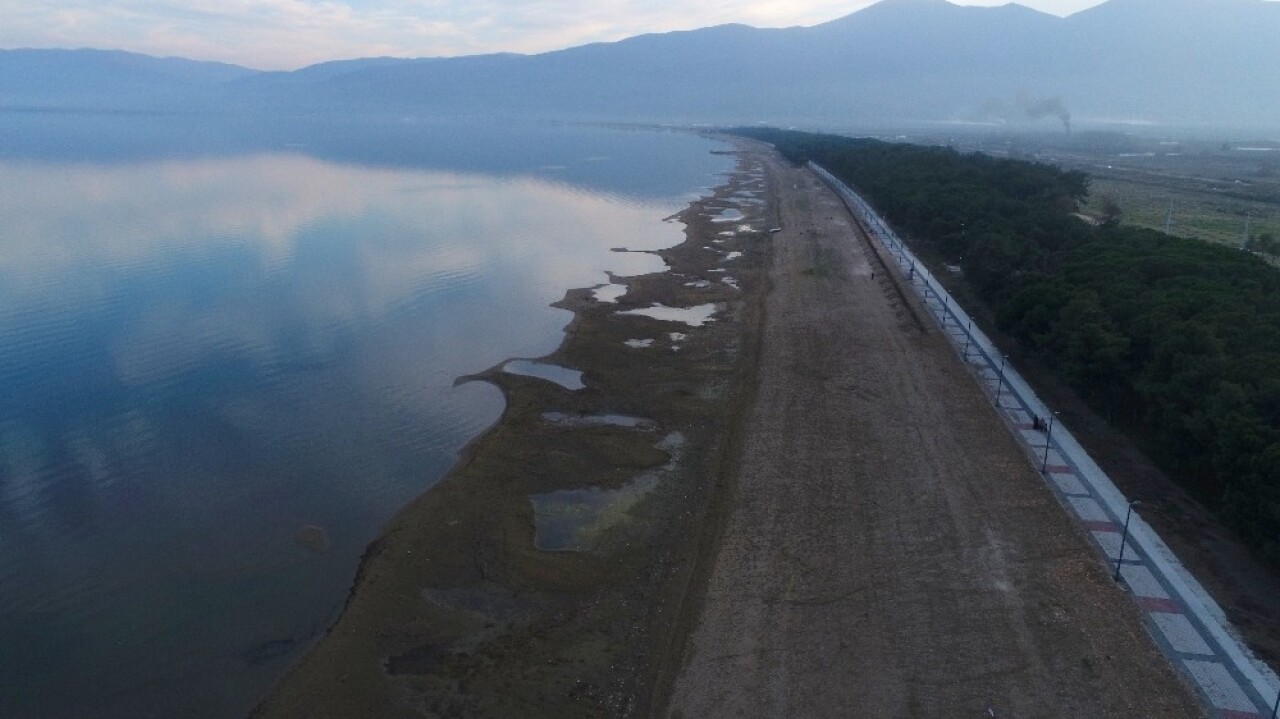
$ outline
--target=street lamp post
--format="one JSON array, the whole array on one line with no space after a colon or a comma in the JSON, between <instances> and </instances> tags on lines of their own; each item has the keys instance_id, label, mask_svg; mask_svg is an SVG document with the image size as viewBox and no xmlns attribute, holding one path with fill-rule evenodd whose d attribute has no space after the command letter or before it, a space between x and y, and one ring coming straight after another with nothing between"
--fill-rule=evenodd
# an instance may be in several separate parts
<instances>
[{"instance_id":1,"label":"street lamp post","mask_svg":"<svg viewBox=\"0 0 1280 719\"><path fill-rule=\"evenodd\" d=\"M1000 407L1000 403L1003 381L1003 371L1006 359L1007 359L1007 354L1002 354L1000 367L998 375L998 385L996 399L995 403L998 409Z\"/></svg>"},{"instance_id":2,"label":"street lamp post","mask_svg":"<svg viewBox=\"0 0 1280 719\"><path fill-rule=\"evenodd\" d=\"M1128 505L1121 543L1114 576L1114 580L1118 582L1121 581L1121 567L1124 555L1130 521L1134 507L1141 503L1137 500L1131 500Z\"/></svg>"},{"instance_id":3,"label":"street lamp post","mask_svg":"<svg viewBox=\"0 0 1280 719\"><path fill-rule=\"evenodd\" d=\"M1042 464L1042 473L1047 473L1047 459L1052 436L1052 433L1056 417L1058 413L1053 411L1049 417L1049 422Z\"/></svg>"}]
</instances>

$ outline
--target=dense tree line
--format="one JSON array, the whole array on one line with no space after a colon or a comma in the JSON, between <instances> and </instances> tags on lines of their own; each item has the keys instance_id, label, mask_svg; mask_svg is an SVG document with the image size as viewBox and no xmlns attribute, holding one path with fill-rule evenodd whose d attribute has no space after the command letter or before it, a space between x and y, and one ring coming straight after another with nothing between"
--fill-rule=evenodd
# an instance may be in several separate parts
<instances>
[{"instance_id":1,"label":"dense tree line","mask_svg":"<svg viewBox=\"0 0 1280 719\"><path fill-rule=\"evenodd\" d=\"M1247 252L1108 222L1096 228L1072 215L1088 192L1088 176L1049 166L939 148L753 128L741 133L773 143L792 161L814 160L861 192L906 236L962 269L967 282L996 318L997 327L1055 371L1099 413L1124 427L1171 476L1197 494L1267 559L1280 564L1280 271Z\"/></svg>"}]
</instances>

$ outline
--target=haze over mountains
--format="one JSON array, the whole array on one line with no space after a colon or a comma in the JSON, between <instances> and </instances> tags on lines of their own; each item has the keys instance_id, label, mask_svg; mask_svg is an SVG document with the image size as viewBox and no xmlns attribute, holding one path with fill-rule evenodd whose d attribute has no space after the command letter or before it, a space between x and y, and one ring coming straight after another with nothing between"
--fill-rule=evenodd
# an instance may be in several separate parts
<instances>
[{"instance_id":1,"label":"haze over mountains","mask_svg":"<svg viewBox=\"0 0 1280 719\"><path fill-rule=\"evenodd\" d=\"M645 36L530 56L506 54L411 60L383 58L326 63L291 72L261 72L230 65L102 51L0 50L0 107L136 110L215 110L281 112L367 112L457 116L488 115L594 120L681 122L864 123L918 121L1066 122L1073 114L1076 120L1280 128L1280 3L1261 0L1113 0L1063 19L1013 4L992 8L954 6L942 0L887 0L835 21L808 28L760 29L736 25Z\"/></svg>"}]
</instances>

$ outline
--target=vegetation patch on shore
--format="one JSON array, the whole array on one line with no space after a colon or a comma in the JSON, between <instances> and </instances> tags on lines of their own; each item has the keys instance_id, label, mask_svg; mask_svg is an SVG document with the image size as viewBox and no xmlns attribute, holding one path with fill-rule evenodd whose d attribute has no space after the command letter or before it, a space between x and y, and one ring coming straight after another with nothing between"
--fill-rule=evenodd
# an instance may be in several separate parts
<instances>
[{"instance_id":1,"label":"vegetation patch on shore","mask_svg":"<svg viewBox=\"0 0 1280 719\"><path fill-rule=\"evenodd\" d=\"M647 715L661 700L681 644L732 478L737 427L752 384L769 246L766 228L774 211L768 204L736 205L733 196L764 189L760 160L747 153L730 181L674 218L686 225L686 242L660 252L670 271L637 277L611 277L611 290L572 289L558 305L575 313L560 349L537 363L495 367L464 380L491 382L503 391L508 405L498 423L469 446L451 474L398 515L367 551L342 618L254 712L259 717L438 716L583 717ZM636 309L711 307L712 318L645 316ZM742 210L745 227L729 236L715 219L734 206ZM725 283L721 263L727 252L741 253L732 265L733 284ZM554 369L580 372L581 388Z\"/></svg>"}]
</instances>

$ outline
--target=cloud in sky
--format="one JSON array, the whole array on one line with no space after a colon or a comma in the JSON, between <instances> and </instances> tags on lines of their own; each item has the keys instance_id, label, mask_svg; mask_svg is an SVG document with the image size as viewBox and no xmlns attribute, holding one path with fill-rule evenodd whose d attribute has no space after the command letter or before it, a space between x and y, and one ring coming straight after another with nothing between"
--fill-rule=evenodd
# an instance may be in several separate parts
<instances>
[{"instance_id":1,"label":"cloud in sky","mask_svg":"<svg viewBox=\"0 0 1280 719\"><path fill-rule=\"evenodd\" d=\"M326 60L387 55L405 57L449 56L493 52L534 53L598 41L610 41L648 32L661 32L737 22L763 27L809 25L840 17L872 4L871 0L640 0L216 0L0 0L0 47L92 47L224 61L264 69L290 69ZM1103 0L1023 0L1022 4L1062 16L1098 4ZM1000 5L1008 0L960 0L957 4Z\"/></svg>"}]
</instances>

